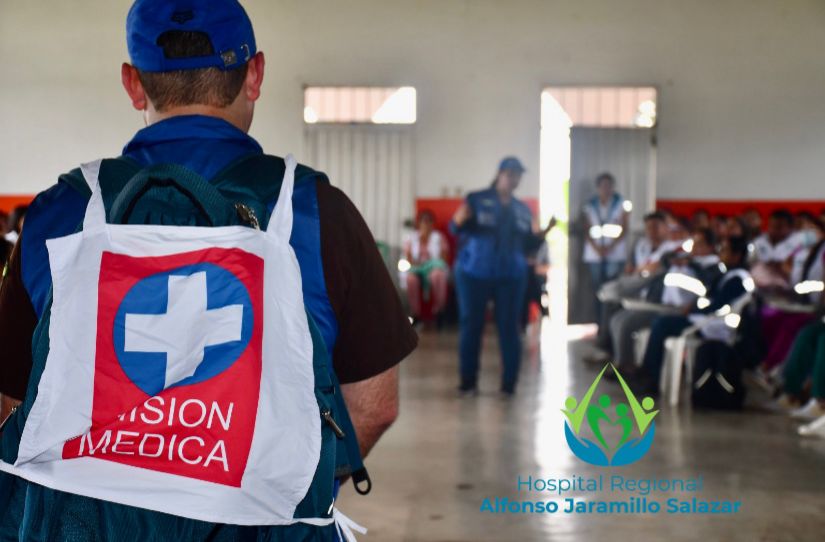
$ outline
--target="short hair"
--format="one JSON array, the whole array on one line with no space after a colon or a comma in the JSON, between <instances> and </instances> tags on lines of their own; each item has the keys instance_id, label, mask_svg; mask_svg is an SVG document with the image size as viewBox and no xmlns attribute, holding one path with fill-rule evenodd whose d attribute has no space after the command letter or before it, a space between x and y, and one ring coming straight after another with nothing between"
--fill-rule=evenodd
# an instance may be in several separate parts
<instances>
[{"instance_id":1,"label":"short hair","mask_svg":"<svg viewBox=\"0 0 825 542\"><path fill-rule=\"evenodd\" d=\"M597 187L601 185L601 183L607 181L613 186L617 185L616 184L616 179L611 173L607 172L603 172L596 177L595 183Z\"/></svg>"},{"instance_id":2,"label":"short hair","mask_svg":"<svg viewBox=\"0 0 825 542\"><path fill-rule=\"evenodd\" d=\"M224 108L231 104L239 95L246 77L248 66L245 62L241 67L225 70L214 67L164 72L147 72L138 70L139 79L155 109L161 112L170 108L196 104ZM192 58L216 54L210 38L206 33L193 31L166 31L158 37L157 44L164 49L164 56L171 59Z\"/></svg>"},{"instance_id":3,"label":"short hair","mask_svg":"<svg viewBox=\"0 0 825 542\"><path fill-rule=\"evenodd\" d=\"M679 227L688 232L691 232L692 228L692 224L691 224L690 220L682 216L674 216L673 218L675 223L678 224Z\"/></svg>"},{"instance_id":4,"label":"short hair","mask_svg":"<svg viewBox=\"0 0 825 542\"><path fill-rule=\"evenodd\" d=\"M813 222L815 219L814 215L811 212L803 210L796 213L796 218L800 220L805 220Z\"/></svg>"},{"instance_id":5,"label":"short hair","mask_svg":"<svg viewBox=\"0 0 825 542\"><path fill-rule=\"evenodd\" d=\"M749 249L749 244L746 238L741 236L735 236L727 239L731 252L739 257L740 261L740 265L744 266L746 265Z\"/></svg>"},{"instance_id":6,"label":"short hair","mask_svg":"<svg viewBox=\"0 0 825 542\"><path fill-rule=\"evenodd\" d=\"M770 218L783 222L789 226L793 226L794 218L792 214L789 210L785 209L777 209L770 214Z\"/></svg>"},{"instance_id":7,"label":"short hair","mask_svg":"<svg viewBox=\"0 0 825 542\"><path fill-rule=\"evenodd\" d=\"M655 211L645 214L643 220L646 223L650 221L656 221L665 222L666 218L664 213L659 211Z\"/></svg>"},{"instance_id":8,"label":"short hair","mask_svg":"<svg viewBox=\"0 0 825 542\"><path fill-rule=\"evenodd\" d=\"M436 216L434 212L430 209L425 208L420 211L419 212L416 218L416 224L420 223L421 219L427 218L434 223L436 222Z\"/></svg>"},{"instance_id":9,"label":"short hair","mask_svg":"<svg viewBox=\"0 0 825 542\"><path fill-rule=\"evenodd\" d=\"M712 247L715 246L716 241L715 234L711 228L697 228L693 234L701 236L708 245Z\"/></svg>"}]
</instances>

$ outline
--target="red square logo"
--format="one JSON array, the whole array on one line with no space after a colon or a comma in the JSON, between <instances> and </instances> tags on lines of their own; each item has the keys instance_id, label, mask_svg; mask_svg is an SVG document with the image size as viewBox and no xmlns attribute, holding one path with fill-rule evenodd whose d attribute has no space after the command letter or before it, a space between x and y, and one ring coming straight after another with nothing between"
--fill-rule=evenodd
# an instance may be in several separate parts
<instances>
[{"instance_id":1,"label":"red square logo","mask_svg":"<svg viewBox=\"0 0 825 542\"><path fill-rule=\"evenodd\" d=\"M64 444L63 458L90 457L231 486L239 487L246 467L253 436L259 398L262 364L263 282L263 259L239 249L211 249L162 257L135 257L105 252L102 258L98 293L97 338L91 431Z\"/></svg>"}]
</instances>

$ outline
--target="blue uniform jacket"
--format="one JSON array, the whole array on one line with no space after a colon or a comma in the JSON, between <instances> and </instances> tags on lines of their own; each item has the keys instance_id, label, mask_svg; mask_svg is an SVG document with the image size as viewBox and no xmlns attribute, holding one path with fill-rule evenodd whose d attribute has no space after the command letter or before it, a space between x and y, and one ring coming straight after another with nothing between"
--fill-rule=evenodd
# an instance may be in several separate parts
<instances>
[{"instance_id":1,"label":"blue uniform jacket","mask_svg":"<svg viewBox=\"0 0 825 542\"><path fill-rule=\"evenodd\" d=\"M459 247L456 265L456 271L481 279L503 279L520 278L525 276L527 265L526 256L529 251L538 248L539 241L532 231L532 213L527 205L514 197L507 206L502 204L494 187L484 190L471 193L467 196L466 201L472 211L472 217L460 227L451 222L451 230L459 236Z\"/></svg>"}]
</instances>

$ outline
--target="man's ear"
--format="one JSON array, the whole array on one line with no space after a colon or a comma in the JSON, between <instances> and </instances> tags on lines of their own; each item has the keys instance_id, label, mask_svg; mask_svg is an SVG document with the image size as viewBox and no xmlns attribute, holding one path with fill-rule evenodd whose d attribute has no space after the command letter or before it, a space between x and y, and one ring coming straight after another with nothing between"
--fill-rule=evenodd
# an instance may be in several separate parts
<instances>
[{"instance_id":1,"label":"man's ear","mask_svg":"<svg viewBox=\"0 0 825 542\"><path fill-rule=\"evenodd\" d=\"M260 97L261 91L261 86L264 78L265 62L264 53L258 52L248 63L246 80L244 86L244 91L248 100L252 102L256 101Z\"/></svg>"},{"instance_id":2,"label":"man's ear","mask_svg":"<svg viewBox=\"0 0 825 542\"><path fill-rule=\"evenodd\" d=\"M133 108L139 111L145 111L148 107L148 99L139 77L137 69L133 66L127 63L123 63L121 73L123 87L131 100Z\"/></svg>"}]
</instances>

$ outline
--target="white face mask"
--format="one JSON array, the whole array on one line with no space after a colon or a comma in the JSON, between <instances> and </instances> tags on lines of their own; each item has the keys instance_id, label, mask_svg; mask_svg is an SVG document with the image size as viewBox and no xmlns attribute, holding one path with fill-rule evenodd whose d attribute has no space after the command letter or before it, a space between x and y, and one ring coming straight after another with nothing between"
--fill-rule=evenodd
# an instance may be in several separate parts
<instances>
[{"instance_id":1,"label":"white face mask","mask_svg":"<svg viewBox=\"0 0 825 542\"><path fill-rule=\"evenodd\" d=\"M818 237L817 230L813 229L805 229L800 232L802 241L802 244L806 247L810 247L816 244Z\"/></svg>"},{"instance_id":2,"label":"white face mask","mask_svg":"<svg viewBox=\"0 0 825 542\"><path fill-rule=\"evenodd\" d=\"M719 263L719 256L715 254L708 254L710 255L699 256L695 256L692 258L695 263L702 267L708 267Z\"/></svg>"}]
</instances>

